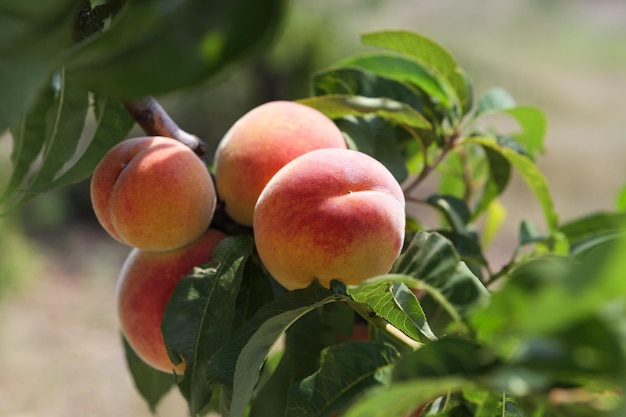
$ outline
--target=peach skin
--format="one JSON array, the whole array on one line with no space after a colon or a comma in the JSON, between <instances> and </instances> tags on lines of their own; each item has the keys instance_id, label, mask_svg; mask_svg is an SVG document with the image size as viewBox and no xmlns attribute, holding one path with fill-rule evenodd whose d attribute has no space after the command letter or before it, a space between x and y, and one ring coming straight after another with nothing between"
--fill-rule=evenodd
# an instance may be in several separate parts
<instances>
[{"instance_id":1,"label":"peach skin","mask_svg":"<svg viewBox=\"0 0 626 417\"><path fill-rule=\"evenodd\" d=\"M405 226L405 201L401 187L387 168L374 158L358 151L343 149L323 149L310 152L295 159L286 165L270 180L260 196L255 208L253 229L259 255L268 271L281 285L290 290L305 287L315 280L327 287L332 279L338 279L348 284L356 284L368 278L389 272L403 245Z\"/></svg>"},{"instance_id":2,"label":"peach skin","mask_svg":"<svg viewBox=\"0 0 626 417\"><path fill-rule=\"evenodd\" d=\"M116 291L117 311L120 327L129 344L140 358L149 365L164 372L175 372L180 375L184 370L184 364L175 366L168 356L161 331L161 323L166 306L179 280L194 267L210 261L212 251L226 235L214 229L208 229L200 239L182 248L166 252L153 252L133 249L125 261L120 273Z\"/></svg>"},{"instance_id":3,"label":"peach skin","mask_svg":"<svg viewBox=\"0 0 626 417\"><path fill-rule=\"evenodd\" d=\"M258 106L244 115L232 126L219 143L214 159L216 186L220 199L224 201L226 213L235 221L246 226L252 226L254 208L258 197L266 184L275 173L287 163L299 156L314 149L327 148L347 148L344 137L333 121L317 110L305 105L288 101L274 101Z\"/></svg>"},{"instance_id":4,"label":"peach skin","mask_svg":"<svg viewBox=\"0 0 626 417\"><path fill-rule=\"evenodd\" d=\"M203 161L190 149L176 140L162 137L141 137L123 141L111 149L97 166L92 177L90 190L93 209L101 225L113 237L121 242L140 249L155 251L165 251L179 248L196 240L209 227L216 205L216 192L209 172Z\"/></svg>"}]
</instances>

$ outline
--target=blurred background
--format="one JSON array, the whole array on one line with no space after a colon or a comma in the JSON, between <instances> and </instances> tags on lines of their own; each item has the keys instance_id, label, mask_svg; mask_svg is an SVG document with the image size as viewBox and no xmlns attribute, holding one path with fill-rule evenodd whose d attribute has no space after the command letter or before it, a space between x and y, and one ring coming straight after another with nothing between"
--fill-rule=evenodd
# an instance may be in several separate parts
<instances>
[{"instance_id":1,"label":"blurred background","mask_svg":"<svg viewBox=\"0 0 626 417\"><path fill-rule=\"evenodd\" d=\"M268 100L301 98L308 94L308 74L362 48L358 35L371 30L407 28L424 34L447 47L472 77L477 97L493 85L506 88L520 104L539 106L548 116L546 151L537 160L550 185L556 209L563 221L597 211L614 210L617 194L626 181L626 2L615 0L325 0L312 1L293 0L282 31L270 51L261 58L195 89L158 99L182 128L207 140L212 149L233 122L249 109ZM0 417L151 415L135 390L125 366L114 310L114 289L117 273L129 249L110 238L96 223L88 198L88 181L40 196L16 212L0 218ZM502 199L509 212L505 226L487 254L495 266L507 258L515 244L520 219L527 218L543 224L538 206L522 181L516 177ZM159 405L158 416L184 416L187 409L174 390ZM6 137L0 138L0 179L8 173L11 141Z\"/></svg>"}]
</instances>

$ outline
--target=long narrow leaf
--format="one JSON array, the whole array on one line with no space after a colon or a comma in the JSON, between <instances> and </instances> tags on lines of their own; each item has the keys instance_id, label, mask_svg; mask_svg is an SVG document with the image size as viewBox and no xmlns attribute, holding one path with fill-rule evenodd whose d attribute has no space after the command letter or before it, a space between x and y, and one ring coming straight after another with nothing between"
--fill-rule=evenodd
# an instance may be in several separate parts
<instances>
[{"instance_id":1,"label":"long narrow leaf","mask_svg":"<svg viewBox=\"0 0 626 417\"><path fill-rule=\"evenodd\" d=\"M558 225L558 217L554 209L554 206L546 178L535 164L527 157L518 153L511 149L500 146L497 142L492 139L483 137L472 137L464 140L464 143L474 143L493 150L502 155L511 165L515 167L537 199L542 209L548 230L551 232L556 232Z\"/></svg>"},{"instance_id":2,"label":"long narrow leaf","mask_svg":"<svg viewBox=\"0 0 626 417\"><path fill-rule=\"evenodd\" d=\"M54 84L57 88L54 105L50 112L42 155L41 165L29 187L34 188L42 187L53 179L72 157L76 150L81 137L88 108L88 91L74 83L63 69L55 79Z\"/></svg>"},{"instance_id":3,"label":"long narrow leaf","mask_svg":"<svg viewBox=\"0 0 626 417\"><path fill-rule=\"evenodd\" d=\"M315 108L333 119L351 115L358 115L375 114L388 119L396 123L417 128L430 128L430 123L421 114L407 104L386 98L373 98L361 96L343 95L326 95L297 100L302 104Z\"/></svg>"},{"instance_id":4,"label":"long narrow leaf","mask_svg":"<svg viewBox=\"0 0 626 417\"><path fill-rule=\"evenodd\" d=\"M83 180L90 175L97 164L112 147L124 139L135 122L120 101L106 96L95 95L94 100L95 131L91 137L87 138L88 143L84 144L78 155L74 155L69 166L52 181L33 191L42 192L60 186L74 183Z\"/></svg>"},{"instance_id":5,"label":"long narrow leaf","mask_svg":"<svg viewBox=\"0 0 626 417\"><path fill-rule=\"evenodd\" d=\"M183 278L177 286L166 308L162 323L162 331L167 348L173 359L183 357L186 365L184 378L180 385L183 395L187 398L192 415L199 413L211 399L212 392L206 377L206 365L211 357L222 345L230 335L232 322L235 316L236 299L244 265L254 246L251 237L247 236L228 237L218 245L213 252L211 262L198 270L198 274Z\"/></svg>"}]
</instances>

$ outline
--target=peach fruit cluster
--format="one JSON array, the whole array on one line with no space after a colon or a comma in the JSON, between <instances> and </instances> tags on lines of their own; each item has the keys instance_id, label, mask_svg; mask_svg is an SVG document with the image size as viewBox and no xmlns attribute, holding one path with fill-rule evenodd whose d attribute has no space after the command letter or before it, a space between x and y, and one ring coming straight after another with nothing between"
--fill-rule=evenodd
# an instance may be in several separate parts
<instances>
[{"instance_id":1,"label":"peach fruit cluster","mask_svg":"<svg viewBox=\"0 0 626 417\"><path fill-rule=\"evenodd\" d=\"M241 117L222 138L214 156L215 186L205 163L188 148L175 140L161 137L144 137L126 140L113 148L97 166L91 181L92 204L98 220L111 236L133 248L121 269L117 289L117 311L122 332L139 357L155 368L163 371L180 373L184 371L184 363L175 367L167 354L161 331L161 322L166 305L179 280L195 266L208 262L215 247L227 235L210 227L218 196L223 201L226 213L236 222L252 228L259 257L270 275L287 290L307 287L315 280L328 287L333 278L355 285L370 277L387 273L400 252L404 238L405 220L405 201L401 187L390 172L378 160L358 151L348 149L343 135L331 119L315 109L295 102L275 101L258 106Z\"/></svg>"}]
</instances>

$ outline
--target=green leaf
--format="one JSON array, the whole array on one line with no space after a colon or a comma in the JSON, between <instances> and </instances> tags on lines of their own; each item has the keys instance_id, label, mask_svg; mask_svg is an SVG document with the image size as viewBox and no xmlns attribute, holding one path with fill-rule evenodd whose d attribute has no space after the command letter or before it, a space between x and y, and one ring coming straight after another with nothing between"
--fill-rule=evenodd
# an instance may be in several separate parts
<instances>
[{"instance_id":1,"label":"green leaf","mask_svg":"<svg viewBox=\"0 0 626 417\"><path fill-rule=\"evenodd\" d=\"M616 210L622 212L626 212L626 186L623 186L619 192L616 199Z\"/></svg>"},{"instance_id":2,"label":"green leaf","mask_svg":"<svg viewBox=\"0 0 626 417\"><path fill-rule=\"evenodd\" d=\"M43 148L47 123L49 109L53 106L54 100L54 94L51 88L43 92L35 106L18 124L11 129L13 141L13 149L11 155L11 160L13 165L12 172L9 182L0 200L5 205L15 206L25 196L19 195L16 200L7 202L8 198L15 197L14 193L25 187L30 172L31 166Z\"/></svg>"},{"instance_id":3,"label":"green leaf","mask_svg":"<svg viewBox=\"0 0 626 417\"><path fill-rule=\"evenodd\" d=\"M435 194L430 196L429 196L426 202L441 212L451 227L455 230L461 232L465 231L471 215L466 203L462 200L451 195L445 195Z\"/></svg>"},{"instance_id":4,"label":"green leaf","mask_svg":"<svg viewBox=\"0 0 626 417\"><path fill-rule=\"evenodd\" d=\"M477 329L485 343L498 345L504 339L521 335L538 335L566 328L574 323L592 315L598 314L610 305L626 297L626 287L623 282L623 273L625 265L623 254L626 249L626 237L622 237L617 243L606 250L589 252L581 261L554 255L535 258L515 268L507 278L505 286L491 297L491 302L486 308L476 311L472 316L473 328Z\"/></svg>"},{"instance_id":5,"label":"green leaf","mask_svg":"<svg viewBox=\"0 0 626 417\"><path fill-rule=\"evenodd\" d=\"M577 255L598 245L614 239L620 236L626 232L626 213L612 213L600 212L587 215L562 224L559 230L565 235L569 242L572 255Z\"/></svg>"},{"instance_id":6,"label":"green leaf","mask_svg":"<svg viewBox=\"0 0 626 417\"><path fill-rule=\"evenodd\" d=\"M374 388L368 392L345 413L344 417L404 417L422 405L450 392L462 389L468 389L472 388L472 383L462 378L449 377L447 378L423 378L400 383L395 383L388 387Z\"/></svg>"},{"instance_id":7,"label":"green leaf","mask_svg":"<svg viewBox=\"0 0 626 417\"><path fill-rule=\"evenodd\" d=\"M473 377L485 375L499 365L500 361L495 354L484 347L472 341L454 336L447 336L427 344L416 350L405 355L399 359L394 367L393 376L394 381L404 381L414 379L423 379L454 376Z\"/></svg>"},{"instance_id":8,"label":"green leaf","mask_svg":"<svg viewBox=\"0 0 626 417\"><path fill-rule=\"evenodd\" d=\"M440 195L450 195L460 199L465 197L467 185L464 178L464 163L459 153L453 149L444 159L442 163L436 168L440 176L438 190Z\"/></svg>"},{"instance_id":9,"label":"green leaf","mask_svg":"<svg viewBox=\"0 0 626 417\"><path fill-rule=\"evenodd\" d=\"M274 296L271 280L266 273L262 264L257 257L251 257L249 261L245 263L242 279L236 301L236 316L233 325L233 329L239 328L242 324L251 319L262 306L273 300Z\"/></svg>"},{"instance_id":10,"label":"green leaf","mask_svg":"<svg viewBox=\"0 0 626 417\"><path fill-rule=\"evenodd\" d=\"M134 121L120 101L106 96L95 95L93 107L95 119L95 130L78 151L68 163L67 169L57 175L54 180L33 191L42 192L60 186L78 182L90 176L97 164L111 148L123 140L133 126Z\"/></svg>"},{"instance_id":11,"label":"green leaf","mask_svg":"<svg viewBox=\"0 0 626 417\"><path fill-rule=\"evenodd\" d=\"M330 303L307 313L291 325L285 332L284 350L277 366L266 381L259 381L250 409L249 417L273 417L277 415L284 415L287 407L287 392L290 386L309 376L318 370L322 350L328 346L337 342L337 336L335 327L338 322L343 322L347 317L351 329L354 322L354 313L352 309L343 303ZM267 363L262 370L265 374Z\"/></svg>"},{"instance_id":12,"label":"green leaf","mask_svg":"<svg viewBox=\"0 0 626 417\"><path fill-rule=\"evenodd\" d=\"M401 31L385 31L369 33L362 36L362 42L367 45L377 46L402 53L422 63L430 68L438 74L441 78L449 83L457 98L460 105L459 112L465 112L470 106L470 95L468 89L468 84L463 73L450 52L434 41L422 35L413 32L400 30Z\"/></svg>"},{"instance_id":13,"label":"green leaf","mask_svg":"<svg viewBox=\"0 0 626 417\"><path fill-rule=\"evenodd\" d=\"M477 107L474 118L489 114L506 114L514 118L519 124L523 132L514 135L517 141L523 146L525 150L532 159L535 153L544 151L544 147L543 143L547 127L547 120L545 115L540 109L530 106L518 106L512 96L505 89L496 87L489 90L478 100Z\"/></svg>"},{"instance_id":14,"label":"green leaf","mask_svg":"<svg viewBox=\"0 0 626 417\"><path fill-rule=\"evenodd\" d=\"M134 383L137 390L142 397L147 403L152 413L156 413L156 407L165 394L167 394L176 383L176 377L172 374L161 372L148 365L139 358L122 335L122 340L127 364Z\"/></svg>"},{"instance_id":15,"label":"green leaf","mask_svg":"<svg viewBox=\"0 0 626 417\"><path fill-rule=\"evenodd\" d=\"M508 110L504 112L515 118L522 128L522 132L514 135L516 140L523 145L528 154L533 158L535 153L540 152L544 152L544 140L547 129L547 119L545 114L538 108L530 106L519 106Z\"/></svg>"},{"instance_id":16,"label":"green leaf","mask_svg":"<svg viewBox=\"0 0 626 417\"><path fill-rule=\"evenodd\" d=\"M198 414L211 400L212 392L206 377L206 364L214 353L223 345L230 335L232 323L235 316L235 305L244 265L254 246L251 236L238 236L225 238L213 251L211 261L204 266L195 269L193 274L183 278L179 282L166 307L162 323L162 330L165 342L172 360L178 362L183 358L186 365L184 378L179 384L182 392L188 402L192 416Z\"/></svg>"},{"instance_id":17,"label":"green leaf","mask_svg":"<svg viewBox=\"0 0 626 417\"><path fill-rule=\"evenodd\" d=\"M418 128L430 128L430 123L423 116L408 104L385 98L375 98L360 96L333 94L331 95L318 96L298 100L299 103L307 105L320 111L330 118L335 119L352 115L360 116L368 114L375 114L398 124Z\"/></svg>"},{"instance_id":18,"label":"green leaf","mask_svg":"<svg viewBox=\"0 0 626 417\"><path fill-rule=\"evenodd\" d=\"M368 116L361 117L347 116L334 121L350 142L360 151L373 157L385 165L394 176L399 183L403 181L408 177L408 173L402 153L398 144L395 132L392 125L387 121L377 116Z\"/></svg>"},{"instance_id":19,"label":"green leaf","mask_svg":"<svg viewBox=\"0 0 626 417\"><path fill-rule=\"evenodd\" d=\"M10 126L19 122L20 116L32 110L53 71L61 66L60 56L63 49L70 43L76 2L72 0L45 0L35 1L13 0L3 0L0 4L0 72L0 134Z\"/></svg>"},{"instance_id":20,"label":"green leaf","mask_svg":"<svg viewBox=\"0 0 626 417\"><path fill-rule=\"evenodd\" d=\"M185 0L174 2L167 0L143 1L127 2L124 7L112 20L106 30L89 38L66 53L67 66L83 84L92 90L117 96L136 96L157 95L198 83L216 74L227 66L238 62L264 47L273 36L277 28L285 7L283 0L238 0L227 2L196 0Z\"/></svg>"},{"instance_id":21,"label":"green leaf","mask_svg":"<svg viewBox=\"0 0 626 417\"><path fill-rule=\"evenodd\" d=\"M67 77L63 69L53 79L51 91L46 92L32 114L28 115L13 131L15 146L13 157L15 165L10 187L6 190L5 199L17 191L22 194L12 204L14 206L46 189L48 185L64 168L75 152L80 140L88 107L88 93ZM37 167L33 169L34 160L38 160Z\"/></svg>"},{"instance_id":22,"label":"green leaf","mask_svg":"<svg viewBox=\"0 0 626 417\"><path fill-rule=\"evenodd\" d=\"M416 89L395 80L389 79L359 68L332 68L315 73L311 82L313 92L316 96L337 94L346 95L361 96L375 98L383 97L407 104L419 112L423 114L423 108L422 97Z\"/></svg>"},{"instance_id":23,"label":"green leaf","mask_svg":"<svg viewBox=\"0 0 626 417\"><path fill-rule=\"evenodd\" d=\"M207 371L208 380L227 386L233 387L233 398L231 406L231 416L241 416L251 398L253 390L259 378L259 374L270 349L281 334L287 330L294 322L309 312L324 305L348 297L335 296L316 282L305 289L288 292L262 307L252 318L238 329L228 341L215 354L209 364Z\"/></svg>"},{"instance_id":24,"label":"green leaf","mask_svg":"<svg viewBox=\"0 0 626 417\"><path fill-rule=\"evenodd\" d=\"M392 280L387 275L379 278L369 279L359 285L347 287L348 293L355 301L365 304L370 307L372 311L413 339L418 341L423 336L434 341L436 337L428 324L427 319L421 306L414 294L404 283Z\"/></svg>"},{"instance_id":25,"label":"green leaf","mask_svg":"<svg viewBox=\"0 0 626 417\"><path fill-rule=\"evenodd\" d=\"M391 365L398 356L398 352L390 345L377 341L358 341L331 346L322 352L320 369L312 375L291 387L288 392L288 405L285 416L290 417L332 416L336 413L342 413L349 404L366 389L381 385L387 385L390 378Z\"/></svg>"},{"instance_id":26,"label":"green leaf","mask_svg":"<svg viewBox=\"0 0 626 417\"><path fill-rule=\"evenodd\" d=\"M364 69L383 77L413 85L425 92L433 100L440 102L445 108L451 108L451 96L454 97L454 94L446 81L439 78L435 72L418 61L402 54L387 52L366 52L353 55L342 60L334 65L338 67L356 67Z\"/></svg>"},{"instance_id":27,"label":"green leaf","mask_svg":"<svg viewBox=\"0 0 626 417\"><path fill-rule=\"evenodd\" d=\"M519 172L526 183L537 199L542 209L549 232L556 232L558 225L558 217L555 211L552 199L546 179L535 164L528 158L516 152L511 149L502 147L490 138L472 137L464 140L464 143L468 143L478 144L486 148L489 148L497 152L509 162Z\"/></svg>"},{"instance_id":28,"label":"green leaf","mask_svg":"<svg viewBox=\"0 0 626 417\"><path fill-rule=\"evenodd\" d=\"M598 384L602 379L606 382L618 382L626 370L626 362L621 345L621 337L600 318L592 316L588 316L572 323L564 328L546 336L525 339L520 343L511 359L512 366L521 367L543 375L549 375L554 382L564 382L570 379L572 375L593 376Z\"/></svg>"},{"instance_id":29,"label":"green leaf","mask_svg":"<svg viewBox=\"0 0 626 417\"><path fill-rule=\"evenodd\" d=\"M489 247L493 239L504 223L507 213L505 206L498 200L494 198L488 206L486 210L485 220L482 233L481 246L485 248Z\"/></svg>"},{"instance_id":30,"label":"green leaf","mask_svg":"<svg viewBox=\"0 0 626 417\"><path fill-rule=\"evenodd\" d=\"M53 107L50 109L46 132L40 132L46 136L42 151L42 158L41 165L29 186L33 188L38 188L51 181L71 158L75 152L82 133L88 108L88 92L78 85L67 75L65 70L61 70L54 78L53 83L57 88Z\"/></svg>"},{"instance_id":31,"label":"green leaf","mask_svg":"<svg viewBox=\"0 0 626 417\"><path fill-rule=\"evenodd\" d=\"M493 87L487 91L478 99L475 112L475 117L488 113L492 113L510 109L515 107L516 103L513 97L504 89L500 87Z\"/></svg>"},{"instance_id":32,"label":"green leaf","mask_svg":"<svg viewBox=\"0 0 626 417\"><path fill-rule=\"evenodd\" d=\"M486 210L494 200L504 192L509 182L511 175L511 165L508 160L499 153L488 147L483 147L489 168L489 174L482 196L473 213L471 218L475 219Z\"/></svg>"},{"instance_id":33,"label":"green leaf","mask_svg":"<svg viewBox=\"0 0 626 417\"><path fill-rule=\"evenodd\" d=\"M439 290L461 316L465 316L471 309L487 300L489 294L483 284L467 267L461 260L459 255L450 241L437 233L418 231L413 239L400 257L396 260L392 272L414 277Z\"/></svg>"}]
</instances>

